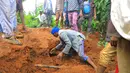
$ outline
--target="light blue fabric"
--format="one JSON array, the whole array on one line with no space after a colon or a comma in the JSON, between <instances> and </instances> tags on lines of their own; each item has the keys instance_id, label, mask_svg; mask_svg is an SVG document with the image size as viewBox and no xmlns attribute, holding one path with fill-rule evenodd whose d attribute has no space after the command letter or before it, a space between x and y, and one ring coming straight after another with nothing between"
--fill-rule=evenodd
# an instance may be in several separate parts
<instances>
[{"instance_id":1,"label":"light blue fabric","mask_svg":"<svg viewBox=\"0 0 130 73\"><path fill-rule=\"evenodd\" d=\"M69 54L70 49L73 48L78 54L83 61L87 61L88 58L89 57L84 54L84 39L83 34L82 36L79 32L72 30L60 30L59 33L60 40L60 44L56 46L56 49L60 49L64 47L65 45L65 47L62 51L63 53L68 54Z\"/></svg>"},{"instance_id":2,"label":"light blue fabric","mask_svg":"<svg viewBox=\"0 0 130 73\"><path fill-rule=\"evenodd\" d=\"M10 15L11 8L10 5L11 7L10 0L1 0L0 3L0 18L1 16L0 20L0 24L2 28L2 30L6 37L14 36L13 35L13 30L12 25L10 21L10 17L11 13ZM16 7L15 6L15 8L16 8Z\"/></svg>"},{"instance_id":3,"label":"light blue fabric","mask_svg":"<svg viewBox=\"0 0 130 73\"><path fill-rule=\"evenodd\" d=\"M84 40L79 41L81 42L80 48L78 52L78 53L80 57L83 61L87 61L88 58L89 57L84 54Z\"/></svg>"},{"instance_id":4,"label":"light blue fabric","mask_svg":"<svg viewBox=\"0 0 130 73\"><path fill-rule=\"evenodd\" d=\"M11 3L10 8L11 8L10 13L10 21L13 27L13 29L16 29L17 25L17 21L16 12L16 0L10 0L10 5Z\"/></svg>"},{"instance_id":5,"label":"light blue fabric","mask_svg":"<svg viewBox=\"0 0 130 73\"><path fill-rule=\"evenodd\" d=\"M4 32L3 31L0 23L0 32Z\"/></svg>"},{"instance_id":6,"label":"light blue fabric","mask_svg":"<svg viewBox=\"0 0 130 73\"><path fill-rule=\"evenodd\" d=\"M50 0L44 0L43 9L44 12L47 13L51 11L54 11L53 10L52 5L52 1ZM52 13L53 12L51 12L51 13Z\"/></svg>"}]
</instances>

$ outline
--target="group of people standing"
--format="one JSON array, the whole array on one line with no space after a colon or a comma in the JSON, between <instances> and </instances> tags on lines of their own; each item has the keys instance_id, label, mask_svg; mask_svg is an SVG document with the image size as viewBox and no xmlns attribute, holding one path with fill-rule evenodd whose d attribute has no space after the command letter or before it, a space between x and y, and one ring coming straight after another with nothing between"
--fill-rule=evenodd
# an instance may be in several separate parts
<instances>
[{"instance_id":1,"label":"group of people standing","mask_svg":"<svg viewBox=\"0 0 130 73\"><path fill-rule=\"evenodd\" d=\"M83 20L88 19L88 32L91 32L92 17L94 17L96 20L96 11L95 7L94 2L93 0L56 0L56 10L55 8L56 12L56 24L54 25L58 26L60 22L60 27L63 28L70 28L76 31L80 31L83 29L81 28ZM53 14L52 1L50 0L44 0L43 11L45 15L46 13L47 18L48 26L50 26L51 18L52 12ZM86 2L89 7L90 7L89 10L90 8L89 12L85 13L84 11L85 4Z\"/></svg>"}]
</instances>

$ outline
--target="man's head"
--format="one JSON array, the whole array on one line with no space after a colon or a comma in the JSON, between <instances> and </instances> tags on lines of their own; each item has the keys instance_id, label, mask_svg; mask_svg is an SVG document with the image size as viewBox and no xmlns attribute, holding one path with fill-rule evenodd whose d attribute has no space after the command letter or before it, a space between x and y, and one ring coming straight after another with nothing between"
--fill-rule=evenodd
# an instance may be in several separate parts
<instances>
[{"instance_id":1,"label":"man's head","mask_svg":"<svg viewBox=\"0 0 130 73\"><path fill-rule=\"evenodd\" d=\"M58 27L54 27L51 32L51 34L52 34L56 37L60 36L58 34L58 33L60 29Z\"/></svg>"}]
</instances>

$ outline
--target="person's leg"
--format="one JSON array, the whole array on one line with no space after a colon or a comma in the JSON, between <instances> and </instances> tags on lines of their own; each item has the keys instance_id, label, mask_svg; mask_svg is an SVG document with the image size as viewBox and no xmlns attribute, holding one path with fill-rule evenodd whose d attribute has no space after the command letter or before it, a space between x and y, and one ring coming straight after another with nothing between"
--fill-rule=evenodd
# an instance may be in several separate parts
<instances>
[{"instance_id":1,"label":"person's leg","mask_svg":"<svg viewBox=\"0 0 130 73\"><path fill-rule=\"evenodd\" d=\"M78 27L80 32L82 32L83 28L82 30L82 23L84 19L84 17L80 17L78 21Z\"/></svg>"},{"instance_id":2,"label":"person's leg","mask_svg":"<svg viewBox=\"0 0 130 73\"><path fill-rule=\"evenodd\" d=\"M2 30L5 35L3 36L8 37L14 36L13 30L13 26L10 21L10 13L11 9L10 5L11 7L10 1L6 0L2 0L1 2L0 0L0 11L1 15L0 13L1 17L1 20L0 25L1 23Z\"/></svg>"},{"instance_id":3,"label":"person's leg","mask_svg":"<svg viewBox=\"0 0 130 73\"><path fill-rule=\"evenodd\" d=\"M68 16L68 12L66 12L66 17L65 24L67 28L70 28Z\"/></svg>"},{"instance_id":4,"label":"person's leg","mask_svg":"<svg viewBox=\"0 0 130 73\"><path fill-rule=\"evenodd\" d=\"M107 68L101 65L99 65L97 71L97 73L104 73L106 69Z\"/></svg>"},{"instance_id":5,"label":"person's leg","mask_svg":"<svg viewBox=\"0 0 130 73\"><path fill-rule=\"evenodd\" d=\"M127 39L120 38L118 43L117 54L117 59L118 63L119 73L130 73L130 41L126 40Z\"/></svg>"},{"instance_id":6,"label":"person's leg","mask_svg":"<svg viewBox=\"0 0 130 73\"><path fill-rule=\"evenodd\" d=\"M11 7L10 5L11 10L10 11L10 21L13 27L14 32L18 31L17 30L17 23L16 10L16 1L14 0L15 1L10 1Z\"/></svg>"},{"instance_id":7,"label":"person's leg","mask_svg":"<svg viewBox=\"0 0 130 73\"><path fill-rule=\"evenodd\" d=\"M51 26L52 18L52 14L50 10L48 22L49 23L48 26L49 28Z\"/></svg>"},{"instance_id":8,"label":"person's leg","mask_svg":"<svg viewBox=\"0 0 130 73\"><path fill-rule=\"evenodd\" d=\"M62 27L63 29L63 22L64 18L63 15L63 11L60 11L61 22L60 20L61 29Z\"/></svg>"},{"instance_id":9,"label":"person's leg","mask_svg":"<svg viewBox=\"0 0 130 73\"><path fill-rule=\"evenodd\" d=\"M80 48L78 52L78 53L82 60L89 63L89 64L93 66L93 67L97 72L97 67L92 61L89 57L84 54L84 39L83 41L82 39Z\"/></svg>"},{"instance_id":10,"label":"person's leg","mask_svg":"<svg viewBox=\"0 0 130 73\"><path fill-rule=\"evenodd\" d=\"M47 16L47 28L49 25L49 20L50 22L49 17L49 11L46 16Z\"/></svg>"},{"instance_id":11,"label":"person's leg","mask_svg":"<svg viewBox=\"0 0 130 73\"><path fill-rule=\"evenodd\" d=\"M56 26L58 26L59 22L59 18L60 16L59 11L56 11Z\"/></svg>"},{"instance_id":12,"label":"person's leg","mask_svg":"<svg viewBox=\"0 0 130 73\"><path fill-rule=\"evenodd\" d=\"M78 19L78 13L77 12L73 12L72 19L72 28L73 30L78 31L77 21Z\"/></svg>"},{"instance_id":13,"label":"person's leg","mask_svg":"<svg viewBox=\"0 0 130 73\"><path fill-rule=\"evenodd\" d=\"M100 52L100 57L99 62L98 73L104 73L104 71L105 71L107 66L111 64L112 60L114 60L115 55L116 57L116 51L117 53L116 47L112 47L109 42L106 47Z\"/></svg>"},{"instance_id":14,"label":"person's leg","mask_svg":"<svg viewBox=\"0 0 130 73\"><path fill-rule=\"evenodd\" d=\"M92 65L96 72L97 72L97 67L92 60L88 57L87 62L91 65Z\"/></svg>"},{"instance_id":15,"label":"person's leg","mask_svg":"<svg viewBox=\"0 0 130 73\"><path fill-rule=\"evenodd\" d=\"M69 12L68 14L69 26L72 27L72 12Z\"/></svg>"},{"instance_id":16,"label":"person's leg","mask_svg":"<svg viewBox=\"0 0 130 73\"><path fill-rule=\"evenodd\" d=\"M91 13L88 18L88 24L87 33L91 33L92 31L92 18Z\"/></svg>"}]
</instances>

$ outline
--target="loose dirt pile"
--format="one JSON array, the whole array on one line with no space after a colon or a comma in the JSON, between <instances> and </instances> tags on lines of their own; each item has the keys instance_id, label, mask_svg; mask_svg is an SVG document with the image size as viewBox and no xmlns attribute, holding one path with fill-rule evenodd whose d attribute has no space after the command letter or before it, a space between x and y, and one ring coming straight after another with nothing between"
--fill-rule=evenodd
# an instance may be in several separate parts
<instances>
[{"instance_id":1,"label":"loose dirt pile","mask_svg":"<svg viewBox=\"0 0 130 73\"><path fill-rule=\"evenodd\" d=\"M57 60L56 61L56 56L50 57L49 52L49 50L53 48L59 43L59 39L57 38L56 38L50 34L50 29L40 28L38 29L29 29L29 32L25 33L24 32L24 37L23 39L19 39L23 44L22 46L12 45L5 42L1 40L0 43L0 73L82 73L95 73L94 69L89 65L85 64L81 62L78 56L74 56L71 58L64 59L62 62ZM101 49L100 47L97 47L98 37L97 33L95 37L95 35L91 35L91 40L90 38L85 41L85 53L92 58L92 59L97 66L98 63L99 53ZM53 65L61 66L61 68L60 69L44 68L35 67L35 64Z\"/></svg>"}]
</instances>

